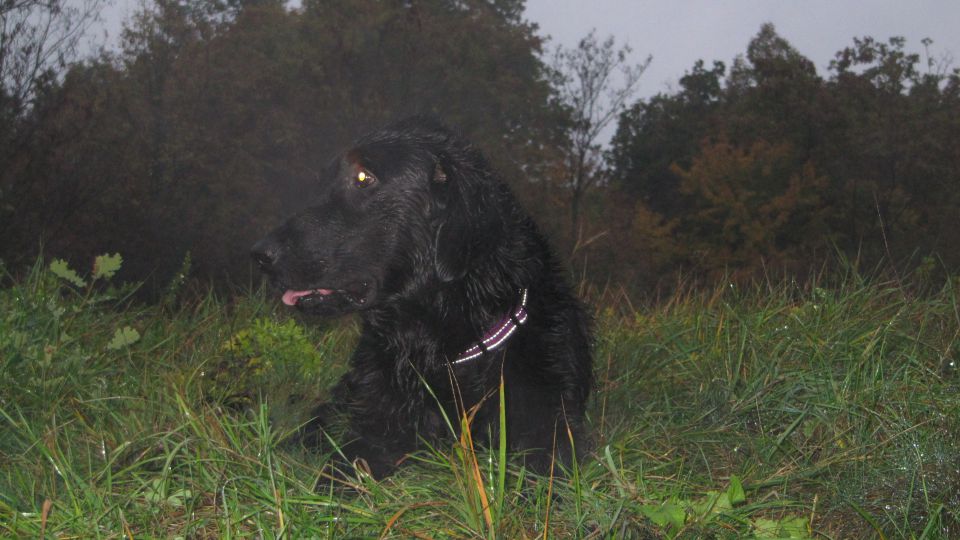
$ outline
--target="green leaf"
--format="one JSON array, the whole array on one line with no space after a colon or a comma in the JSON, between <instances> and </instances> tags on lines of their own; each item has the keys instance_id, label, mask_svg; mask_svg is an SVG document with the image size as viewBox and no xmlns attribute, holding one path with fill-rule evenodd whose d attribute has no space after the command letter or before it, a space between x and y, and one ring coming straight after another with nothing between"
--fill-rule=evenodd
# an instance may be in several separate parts
<instances>
[{"instance_id":1,"label":"green leaf","mask_svg":"<svg viewBox=\"0 0 960 540\"><path fill-rule=\"evenodd\" d=\"M807 539L811 538L809 530L809 523L807 518L802 516L788 517L783 518L780 522L781 530L781 535L787 538L794 539Z\"/></svg>"},{"instance_id":2,"label":"green leaf","mask_svg":"<svg viewBox=\"0 0 960 540\"><path fill-rule=\"evenodd\" d=\"M745 493L741 481L738 476L734 475L730 477L730 484L726 493L732 506L735 506L745 501Z\"/></svg>"},{"instance_id":3,"label":"green leaf","mask_svg":"<svg viewBox=\"0 0 960 540\"><path fill-rule=\"evenodd\" d=\"M93 270L93 278L94 280L102 278L110 279L121 268L122 262L122 257L117 253L110 255L101 255L96 257L95 260Z\"/></svg>"},{"instance_id":4,"label":"green leaf","mask_svg":"<svg viewBox=\"0 0 960 540\"><path fill-rule=\"evenodd\" d=\"M163 501L162 490L162 481L159 479L152 479L145 487L143 494L144 498L151 504L156 504Z\"/></svg>"},{"instance_id":5,"label":"green leaf","mask_svg":"<svg viewBox=\"0 0 960 540\"><path fill-rule=\"evenodd\" d=\"M139 333L136 329L126 326L121 329L116 329L113 338L107 346L108 349L113 350L118 350L137 342L141 338Z\"/></svg>"},{"instance_id":6,"label":"green leaf","mask_svg":"<svg viewBox=\"0 0 960 540\"><path fill-rule=\"evenodd\" d=\"M780 538L779 530L781 524L777 521L764 518L756 518L752 520L754 532L754 538L759 539L776 539Z\"/></svg>"},{"instance_id":7,"label":"green leaf","mask_svg":"<svg viewBox=\"0 0 960 540\"><path fill-rule=\"evenodd\" d=\"M756 518L752 520L754 538L765 540L787 540L791 539L800 540L808 540L812 538L809 533L808 522L807 518L800 516L787 516L779 520L774 520L763 518Z\"/></svg>"},{"instance_id":8,"label":"green leaf","mask_svg":"<svg viewBox=\"0 0 960 540\"><path fill-rule=\"evenodd\" d=\"M706 517L712 513L717 513L716 507L722 494L714 491L708 491L700 501L690 503L690 507L696 517L701 518Z\"/></svg>"},{"instance_id":9,"label":"green leaf","mask_svg":"<svg viewBox=\"0 0 960 540\"><path fill-rule=\"evenodd\" d=\"M655 524L662 527L669 525L676 527L682 527L686 519L686 514L683 508L678 505L666 503L661 505L642 505L638 508L643 514Z\"/></svg>"},{"instance_id":10,"label":"green leaf","mask_svg":"<svg viewBox=\"0 0 960 540\"><path fill-rule=\"evenodd\" d=\"M727 512L732 510L734 506L728 494L726 493L721 493L716 499L715 503L711 509L711 513L717 514Z\"/></svg>"},{"instance_id":11,"label":"green leaf","mask_svg":"<svg viewBox=\"0 0 960 540\"><path fill-rule=\"evenodd\" d=\"M192 491L188 489L180 489L171 494L166 500L166 502L170 507L175 508L182 508L185 504L186 500L192 497Z\"/></svg>"},{"instance_id":12,"label":"green leaf","mask_svg":"<svg viewBox=\"0 0 960 540\"><path fill-rule=\"evenodd\" d=\"M70 268L67 262L61 259L56 259L51 262L49 269L52 273L78 287L85 287L86 283L75 271Z\"/></svg>"}]
</instances>

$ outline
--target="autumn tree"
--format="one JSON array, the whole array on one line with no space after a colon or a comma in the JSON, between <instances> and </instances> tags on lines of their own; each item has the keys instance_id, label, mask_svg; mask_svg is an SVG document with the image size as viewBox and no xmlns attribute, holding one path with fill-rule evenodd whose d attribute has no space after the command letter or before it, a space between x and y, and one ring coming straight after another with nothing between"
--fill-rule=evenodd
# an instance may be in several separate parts
<instances>
[{"instance_id":1,"label":"autumn tree","mask_svg":"<svg viewBox=\"0 0 960 540\"><path fill-rule=\"evenodd\" d=\"M621 117L611 153L620 205L634 212L633 222L674 236L672 245L660 233L646 257L671 261L674 268L738 268L748 272L760 262L794 268L818 262L827 245L853 257L899 263L913 256L935 254L954 268L960 261L951 245L960 240L960 221L955 218L960 198L957 194L960 113L958 72L929 52L930 42L925 40L928 62L924 65L921 55L909 52L902 37L883 41L860 37L838 53L826 78L770 24L764 24L725 76L719 64L707 71L699 61L674 91L634 103Z\"/></svg>"},{"instance_id":2,"label":"autumn tree","mask_svg":"<svg viewBox=\"0 0 960 540\"><path fill-rule=\"evenodd\" d=\"M680 179L680 188L690 209L677 220L676 233L687 248L687 256L692 268L702 271L727 270L758 270L764 263L776 266L825 249L821 194L828 180L817 174L814 164L808 162L798 169L794 167L794 150L789 143L771 144L760 140L747 147L738 146L723 138L704 141L699 154L687 169L676 164L671 168Z\"/></svg>"},{"instance_id":3,"label":"autumn tree","mask_svg":"<svg viewBox=\"0 0 960 540\"><path fill-rule=\"evenodd\" d=\"M670 167L675 163L687 166L699 149L701 139L709 134L718 121L717 114L721 109L725 96L723 92L724 64L718 61L707 68L703 61L697 61L693 67L680 78L678 91L672 94L660 93L646 100L639 100L621 114L610 152L613 186L628 199L641 202L651 210L667 217L673 217L684 210L679 195L679 180Z\"/></svg>"}]
</instances>

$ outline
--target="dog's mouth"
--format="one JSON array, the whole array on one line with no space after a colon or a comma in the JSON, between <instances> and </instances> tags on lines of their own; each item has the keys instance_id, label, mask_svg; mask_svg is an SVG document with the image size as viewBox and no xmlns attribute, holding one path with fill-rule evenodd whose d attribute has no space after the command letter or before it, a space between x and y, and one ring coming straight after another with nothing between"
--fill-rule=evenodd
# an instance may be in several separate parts
<instances>
[{"instance_id":1,"label":"dog's mouth","mask_svg":"<svg viewBox=\"0 0 960 540\"><path fill-rule=\"evenodd\" d=\"M316 289L312 290L305 290L301 291L293 290L286 290L283 295L282 298L283 303L289 306L294 306L298 304L301 299L307 299L312 296L328 296L334 293L334 290L330 289Z\"/></svg>"},{"instance_id":2,"label":"dog's mouth","mask_svg":"<svg viewBox=\"0 0 960 540\"><path fill-rule=\"evenodd\" d=\"M366 304L370 296L371 288L368 282L362 281L349 284L342 288L313 288L301 290L283 288L282 302L286 305L307 309L321 308L325 306L334 307L342 307L346 305L352 305L356 307L360 307Z\"/></svg>"}]
</instances>

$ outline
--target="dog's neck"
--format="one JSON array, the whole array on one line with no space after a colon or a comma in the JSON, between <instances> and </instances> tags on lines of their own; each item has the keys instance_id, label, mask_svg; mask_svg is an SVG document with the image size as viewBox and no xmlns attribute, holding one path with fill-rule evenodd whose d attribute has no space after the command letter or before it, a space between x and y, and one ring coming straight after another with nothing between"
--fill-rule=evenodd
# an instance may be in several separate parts
<instances>
[{"instance_id":1,"label":"dog's neck","mask_svg":"<svg viewBox=\"0 0 960 540\"><path fill-rule=\"evenodd\" d=\"M436 368L458 361L470 350L482 343L490 351L493 344L500 351L519 326L510 319L526 322L528 318L526 301L529 296L522 287L494 290L481 287L467 287L461 282L447 285L430 293L405 300L391 302L365 312L362 319L371 339L388 339L377 347L393 350L398 362L412 361L425 367L432 365ZM422 340L407 342L402 338L416 334L411 328L425 325L437 329L444 335L436 343L448 344L451 348L446 350L429 348ZM475 358L482 359L482 353Z\"/></svg>"}]
</instances>

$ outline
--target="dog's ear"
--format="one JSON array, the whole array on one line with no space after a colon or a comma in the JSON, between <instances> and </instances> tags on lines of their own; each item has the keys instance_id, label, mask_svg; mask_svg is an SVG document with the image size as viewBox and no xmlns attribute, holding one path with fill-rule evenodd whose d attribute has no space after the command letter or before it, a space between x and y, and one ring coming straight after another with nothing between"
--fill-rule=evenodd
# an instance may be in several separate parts
<instances>
[{"instance_id":1,"label":"dog's ear","mask_svg":"<svg viewBox=\"0 0 960 540\"><path fill-rule=\"evenodd\" d=\"M432 219L434 228L433 259L435 272L442 282L449 282L462 278L473 266L477 265L500 237L500 211L492 202L493 197L483 191L491 189L482 172L470 167L461 167L446 156L440 156L435 164L430 183L433 199Z\"/></svg>"},{"instance_id":2,"label":"dog's ear","mask_svg":"<svg viewBox=\"0 0 960 540\"><path fill-rule=\"evenodd\" d=\"M433 225L434 229L433 258L435 273L442 282L449 282L462 278L468 271L473 252L473 235L474 229L467 200L465 181L457 178L456 173L446 156L438 156L431 175L431 188L433 199Z\"/></svg>"}]
</instances>

